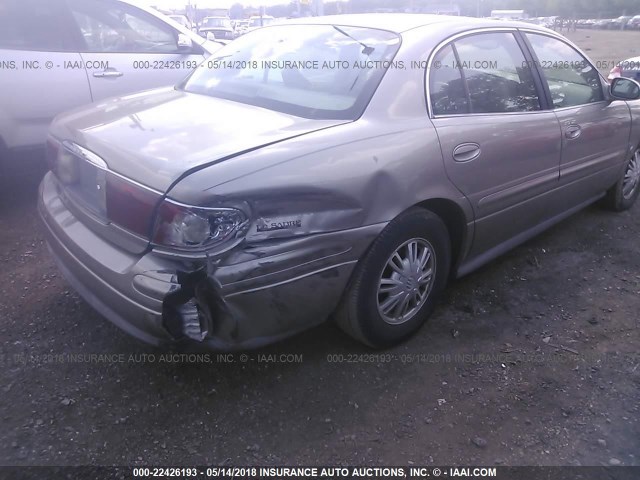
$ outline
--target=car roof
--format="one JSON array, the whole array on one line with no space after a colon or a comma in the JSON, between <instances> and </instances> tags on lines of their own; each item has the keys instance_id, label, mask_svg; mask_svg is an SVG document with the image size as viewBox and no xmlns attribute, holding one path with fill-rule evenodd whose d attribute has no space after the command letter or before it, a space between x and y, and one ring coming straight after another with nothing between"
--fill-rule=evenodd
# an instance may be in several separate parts
<instances>
[{"instance_id":1,"label":"car roof","mask_svg":"<svg viewBox=\"0 0 640 480\"><path fill-rule=\"evenodd\" d=\"M287 20L282 24L329 24L379 29L391 31L399 34L415 28L437 24L449 24L453 27L462 29L467 28L481 28L500 27L525 28L548 32L548 29L524 22L460 16L454 16L427 14L385 13L370 13L366 14L349 14L318 17L306 17Z\"/></svg>"}]
</instances>

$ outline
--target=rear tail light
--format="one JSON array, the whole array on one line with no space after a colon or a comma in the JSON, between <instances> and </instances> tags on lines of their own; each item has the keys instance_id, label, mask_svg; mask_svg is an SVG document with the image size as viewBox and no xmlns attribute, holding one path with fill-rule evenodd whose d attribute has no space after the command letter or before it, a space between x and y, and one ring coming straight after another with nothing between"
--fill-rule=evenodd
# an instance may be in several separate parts
<instances>
[{"instance_id":1,"label":"rear tail light","mask_svg":"<svg viewBox=\"0 0 640 480\"><path fill-rule=\"evenodd\" d=\"M46 159L47 165L50 170L55 172L55 168L57 163L57 159L61 146L59 142L52 137L48 137L46 143Z\"/></svg>"},{"instance_id":2,"label":"rear tail light","mask_svg":"<svg viewBox=\"0 0 640 480\"><path fill-rule=\"evenodd\" d=\"M67 185L72 184L78 181L79 175L78 169L76 164L77 158L67 145L49 137L46 146L46 160L49 168L58 178L62 182Z\"/></svg>"},{"instance_id":3,"label":"rear tail light","mask_svg":"<svg viewBox=\"0 0 640 480\"><path fill-rule=\"evenodd\" d=\"M69 141L60 142L52 137L48 137L46 144L46 159L49 169L54 172L63 183L68 184L74 183L79 180L80 169L77 162L83 160L103 171L107 171L107 165L105 161L97 155L89 150L74 143Z\"/></svg>"},{"instance_id":4,"label":"rear tail light","mask_svg":"<svg viewBox=\"0 0 640 480\"><path fill-rule=\"evenodd\" d=\"M220 244L245 232L248 225L248 218L241 210L234 208L207 208L184 205L166 199L158 206L164 195L108 170L107 164L96 154L71 142L60 142L50 136L47 141L47 161L52 171L71 190L88 189L93 195L85 194L83 198L88 202L98 204L96 210L113 224L146 239L151 239L156 246L192 251ZM81 165L85 162L93 165L89 171L91 175L80 178L79 161Z\"/></svg>"},{"instance_id":5,"label":"rear tail light","mask_svg":"<svg viewBox=\"0 0 640 480\"><path fill-rule=\"evenodd\" d=\"M165 199L159 207L153 238L153 243L159 246L171 247L181 249L197 249L217 245L236 237L243 232L248 223L246 215L240 210L233 208L204 208L182 205Z\"/></svg>"},{"instance_id":6,"label":"rear tail light","mask_svg":"<svg viewBox=\"0 0 640 480\"><path fill-rule=\"evenodd\" d=\"M108 165L101 157L81 146L69 141L61 142L50 136L47 140L47 152L46 157L48 165L64 186L87 206L112 223L149 240L155 209L163 194L127 180L108 170Z\"/></svg>"},{"instance_id":7,"label":"rear tail light","mask_svg":"<svg viewBox=\"0 0 640 480\"><path fill-rule=\"evenodd\" d=\"M162 195L145 187L132 183L110 172L106 178L106 206L107 218L113 223L145 238L149 238L154 211L156 206Z\"/></svg>"}]
</instances>

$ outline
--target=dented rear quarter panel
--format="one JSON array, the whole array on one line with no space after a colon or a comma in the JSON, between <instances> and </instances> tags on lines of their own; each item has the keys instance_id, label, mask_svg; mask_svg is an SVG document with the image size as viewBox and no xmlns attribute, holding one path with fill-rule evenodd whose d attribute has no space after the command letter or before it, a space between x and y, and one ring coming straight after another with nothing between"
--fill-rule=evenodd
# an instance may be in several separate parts
<instances>
[{"instance_id":1,"label":"dented rear quarter panel","mask_svg":"<svg viewBox=\"0 0 640 480\"><path fill-rule=\"evenodd\" d=\"M191 145L195 149L177 161L172 170L150 169L145 178L172 200L194 206L240 208L248 214L249 226L236 241L210 249L207 256L196 259L163 258L167 252L151 251L143 257L157 262L158 270L166 271L168 261L174 276L155 290L169 292L151 321L171 331L169 318L175 319L176 329L189 329L196 320L192 297L206 310L212 323L201 330L209 333L204 340L211 348L226 349L254 347L289 335L323 321L333 312L345 291L354 268L373 241L390 221L412 206L433 200L445 201L459 210L463 225L462 258L473 236L473 214L469 203L447 177L437 134L427 112L424 69L410 67L410 61L424 62L443 35L435 25L433 32L420 28L404 33L402 46L395 60L405 62L405 68L388 70L363 115L353 122L299 122L289 135L267 139L257 148L221 158L214 146L226 138L208 136L206 128L193 135L180 136L186 117L175 124L154 125L154 119L145 117L147 106L176 102L186 109L192 100L177 92L167 91L149 96L143 94L126 102L132 112L100 111L72 113L54 126L53 134L68 135L108 157L118 155L116 139L135 135L135 139L144 155L145 137L163 141L171 155L179 155L179 149ZM253 119L267 123L232 132L228 146L250 139L251 132L269 128L269 114L257 112ZM120 156L116 170L132 169L133 157ZM157 273L154 266L140 273L150 278ZM119 284L126 291L130 275L124 275ZM248 108L233 106L234 113L248 113ZM272 116L279 121L288 122L283 116ZM106 104L98 108L108 110L112 107ZM204 271L206 281L198 280ZM180 166L184 172L176 179ZM207 141L215 151L207 150ZM145 172L133 172L143 178ZM103 138L108 132L110 141Z\"/></svg>"},{"instance_id":2,"label":"dented rear quarter panel","mask_svg":"<svg viewBox=\"0 0 640 480\"><path fill-rule=\"evenodd\" d=\"M447 178L437 134L427 113L424 69L411 68L411 61L426 62L432 49L425 48L424 33L422 28L403 33L403 44L395 60L404 62L405 69L389 69L362 117L350 123L332 126L253 151L229 160L203 166L178 182L167 194L170 199L187 204L206 206L239 206L250 209L251 224L245 240L248 245L378 225L382 227L410 207L432 199L446 200L457 206L465 220L467 244L472 233L473 213L467 200ZM441 35L434 32L433 45L437 43Z\"/></svg>"}]
</instances>

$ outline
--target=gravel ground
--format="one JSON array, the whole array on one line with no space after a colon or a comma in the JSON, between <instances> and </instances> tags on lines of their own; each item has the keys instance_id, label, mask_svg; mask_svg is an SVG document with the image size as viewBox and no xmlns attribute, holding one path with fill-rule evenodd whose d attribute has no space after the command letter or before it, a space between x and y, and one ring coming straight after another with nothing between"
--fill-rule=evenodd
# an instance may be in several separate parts
<instances>
[{"instance_id":1,"label":"gravel ground","mask_svg":"<svg viewBox=\"0 0 640 480\"><path fill-rule=\"evenodd\" d=\"M413 338L395 349L374 353L351 340L330 323L267 349L228 357L204 354L194 358L179 358L136 342L103 319L79 298L59 274L43 242L43 228L36 214L36 180L14 179L0 189L0 326L3 338L0 349L0 465L114 465L269 464L640 465L640 341L638 313L640 306L640 206L621 214L612 214L594 205L468 277L452 283L431 321Z\"/></svg>"},{"instance_id":2,"label":"gravel ground","mask_svg":"<svg viewBox=\"0 0 640 480\"><path fill-rule=\"evenodd\" d=\"M640 55L640 31L622 31L592 30L587 29L574 32L563 32L561 33L577 44L596 64L596 67L606 76L609 72L619 61L638 56Z\"/></svg>"}]
</instances>

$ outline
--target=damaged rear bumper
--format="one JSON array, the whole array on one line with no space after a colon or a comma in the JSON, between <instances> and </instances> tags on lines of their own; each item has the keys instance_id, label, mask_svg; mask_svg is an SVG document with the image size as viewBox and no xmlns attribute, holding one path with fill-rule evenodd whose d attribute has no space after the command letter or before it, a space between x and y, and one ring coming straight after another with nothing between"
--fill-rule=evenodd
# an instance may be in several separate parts
<instances>
[{"instance_id":1,"label":"damaged rear bumper","mask_svg":"<svg viewBox=\"0 0 640 480\"><path fill-rule=\"evenodd\" d=\"M96 310L120 328L145 342L159 345L182 341L196 341L216 350L233 350L254 348L276 341L323 322L335 309L358 259L385 225L378 225L343 231L241 246L214 260L186 263L150 252L141 255L131 254L106 241L77 219L64 204L58 193L55 181L49 173L40 185L39 210L46 227L47 242L57 264L74 289Z\"/></svg>"}]
</instances>

